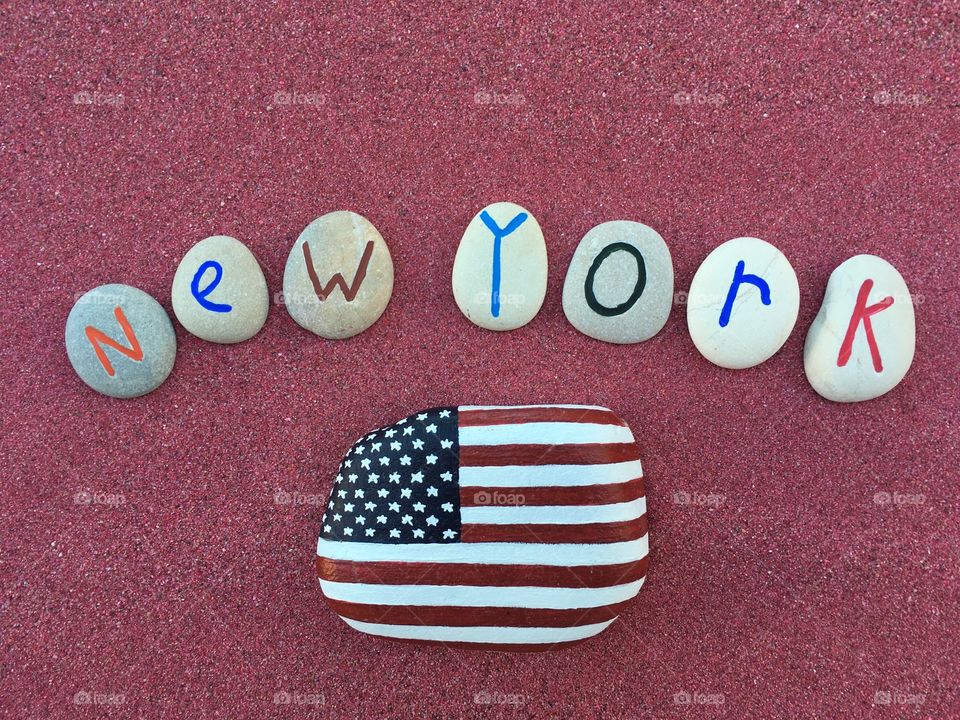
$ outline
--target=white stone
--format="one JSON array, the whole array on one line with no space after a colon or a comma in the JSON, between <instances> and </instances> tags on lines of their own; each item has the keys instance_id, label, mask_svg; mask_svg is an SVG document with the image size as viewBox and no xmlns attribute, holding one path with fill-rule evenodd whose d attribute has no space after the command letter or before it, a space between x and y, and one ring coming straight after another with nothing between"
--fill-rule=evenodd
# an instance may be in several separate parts
<instances>
[{"instance_id":1,"label":"white stone","mask_svg":"<svg viewBox=\"0 0 960 720\"><path fill-rule=\"evenodd\" d=\"M324 215L310 223L299 236L288 257L283 278L284 302L290 315L299 325L325 338L340 339L351 337L369 328L384 312L392 294L394 275L392 259L387 245L373 224L361 215L348 211L336 211Z\"/></svg>"},{"instance_id":2,"label":"white stone","mask_svg":"<svg viewBox=\"0 0 960 720\"><path fill-rule=\"evenodd\" d=\"M508 202L499 202L486 207L472 219L465 231L456 254L452 276L453 293L457 304L465 316L475 324L486 329L502 331L516 329L530 322L539 311L545 298L547 283L547 249L541 229L533 215L518 205ZM482 219L486 215L500 230L509 229L512 222L517 221L510 232L497 241L494 232Z\"/></svg>"},{"instance_id":3,"label":"white stone","mask_svg":"<svg viewBox=\"0 0 960 720\"><path fill-rule=\"evenodd\" d=\"M915 350L915 319L913 303L907 285L898 271L887 260L871 255L858 255L847 260L834 270L828 281L822 305L807 334L804 350L804 368L809 382L822 397L839 402L854 402L872 399L888 392L900 383L911 366ZM862 313L852 322L859 297L870 313L865 323ZM876 355L869 341L868 324L875 342ZM849 351L845 358L840 351L845 349ZM852 338L845 343L852 329Z\"/></svg>"},{"instance_id":4,"label":"white stone","mask_svg":"<svg viewBox=\"0 0 960 720\"><path fill-rule=\"evenodd\" d=\"M573 326L589 337L617 344L637 343L651 338L661 330L668 319L673 302L674 275L671 255L662 237L653 229L640 223L628 221L611 221L595 226L581 240L571 260L564 282L562 302L564 313Z\"/></svg>"},{"instance_id":5,"label":"white stone","mask_svg":"<svg viewBox=\"0 0 960 720\"><path fill-rule=\"evenodd\" d=\"M237 343L253 337L264 325L269 311L269 294L264 275L253 253L240 241L228 236L212 236L199 241L185 254L176 271L171 287L171 299L174 312L179 322L192 334L205 340L221 343Z\"/></svg>"},{"instance_id":6,"label":"white stone","mask_svg":"<svg viewBox=\"0 0 960 720\"><path fill-rule=\"evenodd\" d=\"M733 369L741 369L755 366L770 358L783 346L793 329L799 312L799 287L795 271L783 253L771 244L758 238L740 237L723 243L709 254L695 273L687 298L687 324L693 342L703 356L718 366ZM745 280L734 286L737 276ZM749 281L758 277L760 285ZM770 293L764 292L764 282Z\"/></svg>"}]
</instances>

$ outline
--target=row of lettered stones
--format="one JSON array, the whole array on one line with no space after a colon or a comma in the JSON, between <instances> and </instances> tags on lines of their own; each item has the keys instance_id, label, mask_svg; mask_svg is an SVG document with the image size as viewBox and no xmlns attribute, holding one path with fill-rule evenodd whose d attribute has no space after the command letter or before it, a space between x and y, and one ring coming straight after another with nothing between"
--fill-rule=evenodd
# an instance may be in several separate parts
<instances>
[{"instance_id":1,"label":"row of lettered stones","mask_svg":"<svg viewBox=\"0 0 960 720\"><path fill-rule=\"evenodd\" d=\"M845 402L875 398L896 386L910 367L914 353L915 327L913 304L905 282L894 267L878 256L858 255L841 264L830 277L821 309L808 332L804 352L805 371L813 389L828 399ZM799 312L799 284L791 264L777 248L761 239L744 237L728 241L709 254L695 274L687 298L687 324L694 344L711 363L738 370L765 362L781 348L793 330ZM638 343L655 336L665 325L674 301L674 270L668 246L655 230L638 222L612 221L595 226L581 240L570 263L563 287L562 306L568 320L585 335L611 343ZM354 212L339 211L322 216L305 227L288 256L283 279L283 303L297 324L325 338L345 339L366 330L382 315L392 294L394 274L390 250L372 223ZM157 388L171 372L176 352L175 330L163 308L150 295L130 286L113 284L99 287L81 296L68 317L65 334L68 357L80 377L94 389L114 397L136 397ZM484 207L467 226L456 255L452 276L453 296L464 315L480 327L503 331L521 327L534 318L544 302L547 284L547 248L536 218L516 204L503 202ZM187 331L210 342L236 343L253 337L267 320L270 293L258 261L244 244L231 237L215 236L200 241L187 252L174 274L171 296L175 316Z\"/></svg>"}]
</instances>

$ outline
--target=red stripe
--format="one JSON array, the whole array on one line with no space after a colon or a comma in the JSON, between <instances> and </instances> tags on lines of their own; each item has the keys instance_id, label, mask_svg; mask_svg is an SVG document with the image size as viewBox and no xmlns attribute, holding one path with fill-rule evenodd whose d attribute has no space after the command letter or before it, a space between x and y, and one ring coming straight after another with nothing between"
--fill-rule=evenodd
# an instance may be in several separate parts
<instances>
[{"instance_id":1,"label":"red stripe","mask_svg":"<svg viewBox=\"0 0 960 720\"><path fill-rule=\"evenodd\" d=\"M460 502L462 507L482 507L498 505L537 506L596 505L621 503L638 499L645 496L643 478L637 478L623 483L566 487L552 486L520 487L492 487L460 486Z\"/></svg>"},{"instance_id":2,"label":"red stripe","mask_svg":"<svg viewBox=\"0 0 960 720\"><path fill-rule=\"evenodd\" d=\"M648 566L648 556L637 561L612 565L585 566L493 565L462 563L368 562L339 560L318 557L316 563L318 576L324 580L352 583L403 585L407 584L511 587L515 586L578 587L597 588L633 582L645 577Z\"/></svg>"},{"instance_id":3,"label":"red stripe","mask_svg":"<svg viewBox=\"0 0 960 720\"><path fill-rule=\"evenodd\" d=\"M460 427L472 427L488 425L528 423L533 422L578 422L627 426L614 412L605 409L532 407L523 408L503 408L479 410L458 410L458 420Z\"/></svg>"},{"instance_id":4,"label":"red stripe","mask_svg":"<svg viewBox=\"0 0 960 720\"><path fill-rule=\"evenodd\" d=\"M477 446L460 446L460 466L488 466L614 463L639 459L639 452L636 443L603 443L547 445L526 444Z\"/></svg>"},{"instance_id":5,"label":"red stripe","mask_svg":"<svg viewBox=\"0 0 960 720\"><path fill-rule=\"evenodd\" d=\"M646 514L639 518L625 521L605 523L569 524L463 524L461 528L461 541L466 542L506 542L529 543L607 543L628 541L640 538L647 532Z\"/></svg>"},{"instance_id":6,"label":"red stripe","mask_svg":"<svg viewBox=\"0 0 960 720\"><path fill-rule=\"evenodd\" d=\"M459 642L432 640L421 640L402 638L391 638L383 636L376 636L388 640L408 644L442 646L449 649L476 651L505 652L542 652L568 648L598 636L594 635L589 637L570 641L537 644L533 643L519 643L515 644L503 643Z\"/></svg>"},{"instance_id":7,"label":"red stripe","mask_svg":"<svg viewBox=\"0 0 960 720\"><path fill-rule=\"evenodd\" d=\"M507 607L420 606L364 604L328 599L327 602L338 615L354 620L372 623L398 625L466 627L547 627L556 628L573 627L598 623L615 619L628 601L600 607L572 609L513 608Z\"/></svg>"}]
</instances>

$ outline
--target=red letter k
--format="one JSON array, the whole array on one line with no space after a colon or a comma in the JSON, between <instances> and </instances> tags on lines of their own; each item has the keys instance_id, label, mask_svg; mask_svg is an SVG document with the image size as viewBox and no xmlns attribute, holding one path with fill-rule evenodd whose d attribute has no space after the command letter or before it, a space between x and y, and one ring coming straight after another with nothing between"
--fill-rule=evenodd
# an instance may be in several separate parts
<instances>
[{"instance_id":1,"label":"red letter k","mask_svg":"<svg viewBox=\"0 0 960 720\"><path fill-rule=\"evenodd\" d=\"M867 306L866 302L874 283L872 279L866 279L861 286L845 337L840 347L837 363L838 368L846 365L851 357L853 343L858 326L863 323L872 358L874 370L879 373L883 370L882 361L873 331L870 318L873 315L891 306L894 302L893 297L887 297L873 305Z\"/></svg>"}]
</instances>

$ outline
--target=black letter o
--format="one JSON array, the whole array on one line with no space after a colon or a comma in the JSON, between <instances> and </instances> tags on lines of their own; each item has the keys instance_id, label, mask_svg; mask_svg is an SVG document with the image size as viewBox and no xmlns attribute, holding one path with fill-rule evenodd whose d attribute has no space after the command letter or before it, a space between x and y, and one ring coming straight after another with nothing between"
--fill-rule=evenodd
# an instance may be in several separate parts
<instances>
[{"instance_id":1,"label":"black letter o","mask_svg":"<svg viewBox=\"0 0 960 720\"><path fill-rule=\"evenodd\" d=\"M618 242L606 246L595 258L588 271L585 282L584 290L587 303L592 310L600 315L608 317L619 315L628 311L641 296L645 287L646 279L645 263L642 255L638 249L628 243ZM638 276L636 284L629 298L619 305L609 308L599 303L595 295L593 288L596 273L606 258L620 249L632 255L637 262Z\"/></svg>"}]
</instances>

